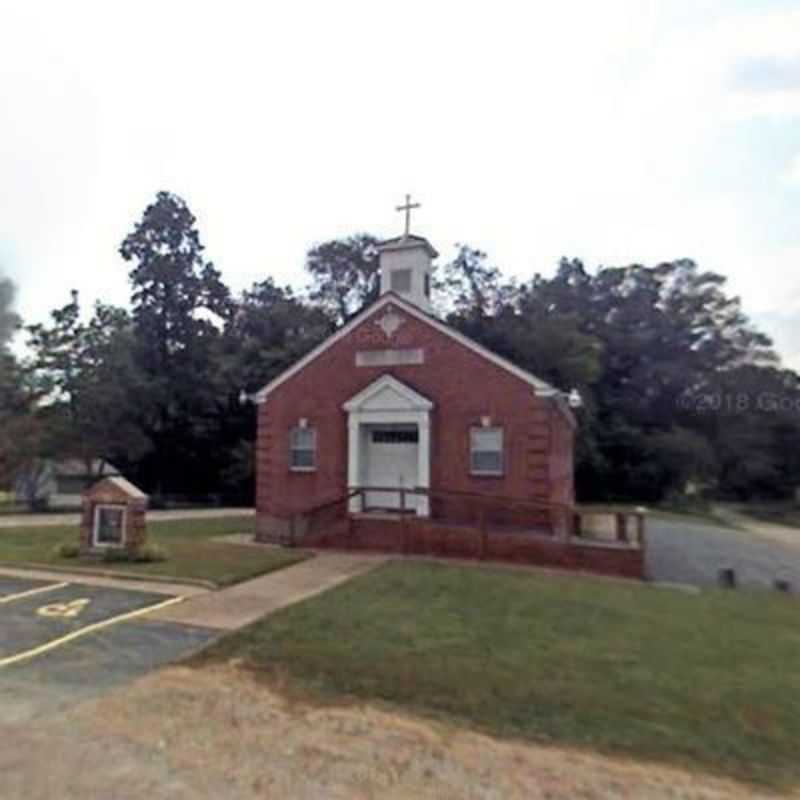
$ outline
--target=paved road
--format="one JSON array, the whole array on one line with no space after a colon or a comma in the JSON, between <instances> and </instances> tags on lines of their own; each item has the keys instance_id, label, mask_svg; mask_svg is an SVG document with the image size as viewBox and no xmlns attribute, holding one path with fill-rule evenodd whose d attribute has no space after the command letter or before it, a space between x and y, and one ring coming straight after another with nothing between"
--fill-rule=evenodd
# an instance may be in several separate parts
<instances>
[{"instance_id":1,"label":"paved road","mask_svg":"<svg viewBox=\"0 0 800 800\"><path fill-rule=\"evenodd\" d=\"M80 524L80 512L70 512L68 513L48 513L0 515L0 529L5 528L34 527ZM228 517L246 517L253 516L256 511L252 508L217 508L213 509L199 509L148 511L148 521L213 518Z\"/></svg>"},{"instance_id":2,"label":"paved road","mask_svg":"<svg viewBox=\"0 0 800 800\"><path fill-rule=\"evenodd\" d=\"M703 587L717 584L718 569L729 567L735 568L741 586L770 588L776 578L790 580L795 591L800 592L800 539L797 545L778 541L754 533L719 527L650 518L648 522L646 559L648 575L651 580L685 583Z\"/></svg>"}]
</instances>

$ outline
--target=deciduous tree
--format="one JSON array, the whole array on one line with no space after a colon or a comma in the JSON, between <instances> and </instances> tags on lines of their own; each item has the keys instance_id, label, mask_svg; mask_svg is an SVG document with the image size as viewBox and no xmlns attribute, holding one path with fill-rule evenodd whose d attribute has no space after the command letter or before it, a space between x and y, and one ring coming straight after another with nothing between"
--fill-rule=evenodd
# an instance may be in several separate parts
<instances>
[{"instance_id":1,"label":"deciduous tree","mask_svg":"<svg viewBox=\"0 0 800 800\"><path fill-rule=\"evenodd\" d=\"M341 324L362 308L377 298L380 290L379 282L377 238L369 234L359 233L342 239L330 240L314 246L307 254L306 268L312 279L308 292L310 300L330 315L335 322Z\"/></svg>"},{"instance_id":2,"label":"deciduous tree","mask_svg":"<svg viewBox=\"0 0 800 800\"><path fill-rule=\"evenodd\" d=\"M13 308L13 304L15 292L14 284L8 279L4 278L0 274L0 353L7 352L8 345L13 335L17 329L20 323L19 319Z\"/></svg>"},{"instance_id":3,"label":"deciduous tree","mask_svg":"<svg viewBox=\"0 0 800 800\"><path fill-rule=\"evenodd\" d=\"M105 461L129 463L141 457L150 444L141 426L140 410L146 391L144 382L134 360L132 320L126 310L98 303L88 323L82 322L78 293L73 291L70 302L51 313L51 323L28 326L29 346L33 354L31 367L40 400L36 414L40 430L38 451L30 453L32 457L77 458L82 460L89 475L101 473Z\"/></svg>"},{"instance_id":4,"label":"deciduous tree","mask_svg":"<svg viewBox=\"0 0 800 800\"><path fill-rule=\"evenodd\" d=\"M31 412L35 399L28 385L25 372L9 348L9 344L20 323L13 306L15 290L11 281L0 276L0 490L9 488L20 465L25 459L35 431L35 423Z\"/></svg>"}]
</instances>

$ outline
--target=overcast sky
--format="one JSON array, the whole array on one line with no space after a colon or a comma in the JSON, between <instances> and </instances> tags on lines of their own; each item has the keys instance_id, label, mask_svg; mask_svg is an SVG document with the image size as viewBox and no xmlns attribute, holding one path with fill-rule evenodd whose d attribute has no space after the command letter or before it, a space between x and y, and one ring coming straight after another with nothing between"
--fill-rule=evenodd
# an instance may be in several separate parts
<instances>
[{"instance_id":1,"label":"overcast sky","mask_svg":"<svg viewBox=\"0 0 800 800\"><path fill-rule=\"evenodd\" d=\"M207 252L235 291L267 276L303 287L303 254L313 242L362 230L389 237L402 231L394 207L409 191L424 204L412 224L447 256L457 240L480 246L505 270L524 278L536 271L551 273L560 255L581 257L592 267L688 257L726 275L750 315L775 338L787 363L800 368L800 1L756 0L587 0L583 2L379 2L122 2L0 1L0 270L18 282L20 310L28 321L40 320L76 287L86 301L127 302L126 267L116 248L159 189L182 194L197 217Z\"/></svg>"}]
</instances>

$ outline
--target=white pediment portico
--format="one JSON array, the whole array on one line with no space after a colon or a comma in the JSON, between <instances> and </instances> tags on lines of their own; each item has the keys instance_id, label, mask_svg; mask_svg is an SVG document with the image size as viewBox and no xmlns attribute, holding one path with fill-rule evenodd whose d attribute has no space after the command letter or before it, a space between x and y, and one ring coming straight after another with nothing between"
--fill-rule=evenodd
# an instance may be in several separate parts
<instances>
[{"instance_id":1,"label":"white pediment portico","mask_svg":"<svg viewBox=\"0 0 800 800\"><path fill-rule=\"evenodd\" d=\"M348 484L350 489L361 488L406 489L429 488L430 476L430 413L434 403L410 387L390 375L384 375L343 404L343 408L348 414ZM367 491L362 501L355 497L350 510L357 511L372 507L396 509L400 507L400 491ZM407 508L414 509L418 515L428 515L427 497L410 494L404 497Z\"/></svg>"},{"instance_id":2,"label":"white pediment portico","mask_svg":"<svg viewBox=\"0 0 800 800\"><path fill-rule=\"evenodd\" d=\"M374 413L397 412L429 412L433 407L433 403L428 399L397 379L390 375L384 375L368 386L345 403L343 407L345 411L365 414Z\"/></svg>"}]
</instances>

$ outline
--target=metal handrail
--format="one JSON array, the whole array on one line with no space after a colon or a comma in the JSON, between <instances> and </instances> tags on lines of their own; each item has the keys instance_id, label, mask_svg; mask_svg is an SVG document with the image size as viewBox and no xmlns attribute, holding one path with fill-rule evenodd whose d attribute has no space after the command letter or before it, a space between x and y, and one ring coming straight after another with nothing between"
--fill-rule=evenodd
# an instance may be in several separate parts
<instances>
[{"instance_id":1,"label":"metal handrail","mask_svg":"<svg viewBox=\"0 0 800 800\"><path fill-rule=\"evenodd\" d=\"M408 510L406 499L408 495L423 496L432 499L443 498L476 500L483 504L479 521L475 526L480 528L485 537L488 526L487 513L491 504L501 504L505 509L525 507L551 513L563 514L564 530L566 538L576 537L590 539L582 532L581 519L582 514L578 507L570 504L536 499L525 499L455 490L444 490L421 487L373 486L350 487L344 495L313 507L304 512L301 516L311 521L321 513L342 506L348 511L351 499L361 496L362 506L367 492L395 493L399 495L399 508L401 512ZM616 538L620 543L637 544L643 548L645 536L644 515L640 512L612 512L615 518ZM632 518L635 523L632 537L628 522Z\"/></svg>"},{"instance_id":2,"label":"metal handrail","mask_svg":"<svg viewBox=\"0 0 800 800\"><path fill-rule=\"evenodd\" d=\"M568 535L571 530L575 511L572 505L537 499L524 499L462 491L431 489L422 487L372 486L350 487L347 493L333 500L324 502L305 511L301 516L313 523L315 517L326 511L340 507L349 508L350 502L354 497L360 497L362 508L367 494L372 492L393 493L399 495L399 507L401 512L407 509L406 499L408 495L423 496L432 499L471 499L479 502L483 507L479 509L481 519L480 524L482 528L486 526L488 506L500 504L506 509L525 507L548 513L556 512L564 515L564 525Z\"/></svg>"},{"instance_id":3,"label":"metal handrail","mask_svg":"<svg viewBox=\"0 0 800 800\"><path fill-rule=\"evenodd\" d=\"M437 496L459 498L468 498L483 501L497 501L509 505L530 505L542 508L550 508L565 511L575 511L575 505L540 499L515 498L502 495L498 495L447 489L432 489L425 487L406 487L360 486L358 487L350 487L350 496L367 492L391 492L401 494L412 494L433 497Z\"/></svg>"}]
</instances>

